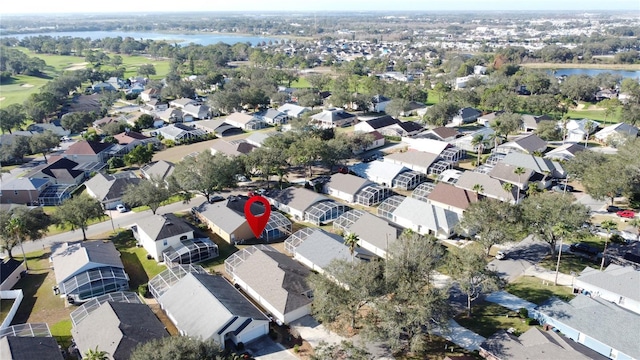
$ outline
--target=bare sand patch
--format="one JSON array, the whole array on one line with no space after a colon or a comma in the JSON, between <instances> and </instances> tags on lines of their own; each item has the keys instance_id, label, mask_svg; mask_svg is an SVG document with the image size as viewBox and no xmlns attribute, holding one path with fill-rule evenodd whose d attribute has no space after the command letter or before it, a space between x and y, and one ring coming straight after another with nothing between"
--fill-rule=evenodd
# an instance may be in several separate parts
<instances>
[{"instance_id":1,"label":"bare sand patch","mask_svg":"<svg viewBox=\"0 0 640 360\"><path fill-rule=\"evenodd\" d=\"M63 70L65 70L72 71L84 69L88 64L88 62L83 62L81 63L74 63L69 66Z\"/></svg>"},{"instance_id":2,"label":"bare sand patch","mask_svg":"<svg viewBox=\"0 0 640 360\"><path fill-rule=\"evenodd\" d=\"M31 84L27 84L27 83L26 84L22 84L20 85L21 87L30 88L35 86Z\"/></svg>"},{"instance_id":3,"label":"bare sand patch","mask_svg":"<svg viewBox=\"0 0 640 360\"><path fill-rule=\"evenodd\" d=\"M0 97L0 101L6 100L5 99L5 97Z\"/></svg>"}]
</instances>

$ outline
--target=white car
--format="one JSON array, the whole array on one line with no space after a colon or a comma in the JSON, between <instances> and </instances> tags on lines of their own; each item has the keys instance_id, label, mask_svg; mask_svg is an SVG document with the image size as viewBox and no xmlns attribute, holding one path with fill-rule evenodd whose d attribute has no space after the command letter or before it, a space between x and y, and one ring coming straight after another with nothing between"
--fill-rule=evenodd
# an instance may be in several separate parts
<instances>
[{"instance_id":1,"label":"white car","mask_svg":"<svg viewBox=\"0 0 640 360\"><path fill-rule=\"evenodd\" d=\"M127 209L125 205L123 204L118 204L116 207L116 209L118 212L123 213L127 212Z\"/></svg>"},{"instance_id":2,"label":"white car","mask_svg":"<svg viewBox=\"0 0 640 360\"><path fill-rule=\"evenodd\" d=\"M502 260L506 258L506 253L502 251L498 251L495 256L496 259L498 260Z\"/></svg>"}]
</instances>

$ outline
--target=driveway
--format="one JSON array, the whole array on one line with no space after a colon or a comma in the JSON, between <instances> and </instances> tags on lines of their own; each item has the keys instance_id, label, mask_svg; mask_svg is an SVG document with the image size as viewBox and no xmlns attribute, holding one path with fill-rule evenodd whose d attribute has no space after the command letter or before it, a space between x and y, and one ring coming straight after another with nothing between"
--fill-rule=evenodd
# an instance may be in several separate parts
<instances>
[{"instance_id":1,"label":"driveway","mask_svg":"<svg viewBox=\"0 0 640 360\"><path fill-rule=\"evenodd\" d=\"M253 355L253 357L259 360L288 360L286 359L296 360L299 358L292 354L281 345L275 342L267 336L261 338L246 345L246 349Z\"/></svg>"},{"instance_id":2,"label":"driveway","mask_svg":"<svg viewBox=\"0 0 640 360\"><path fill-rule=\"evenodd\" d=\"M433 331L434 333L444 338L469 351L479 350L480 346L486 339L482 336L475 333L461 326L455 321L451 319L448 324L449 328L447 332L443 332L437 329Z\"/></svg>"},{"instance_id":3,"label":"driveway","mask_svg":"<svg viewBox=\"0 0 640 360\"><path fill-rule=\"evenodd\" d=\"M577 200L575 201L588 207L591 213L607 214L606 210L607 202L601 200L597 200L593 198L589 195L585 193L576 193L575 196Z\"/></svg>"},{"instance_id":4,"label":"driveway","mask_svg":"<svg viewBox=\"0 0 640 360\"><path fill-rule=\"evenodd\" d=\"M510 283L523 274L529 268L540 261L549 253L549 246L543 241L536 240L530 235L519 243L510 248L505 250L507 257L502 260L495 259L488 264L489 269L497 272L500 277Z\"/></svg>"}]
</instances>

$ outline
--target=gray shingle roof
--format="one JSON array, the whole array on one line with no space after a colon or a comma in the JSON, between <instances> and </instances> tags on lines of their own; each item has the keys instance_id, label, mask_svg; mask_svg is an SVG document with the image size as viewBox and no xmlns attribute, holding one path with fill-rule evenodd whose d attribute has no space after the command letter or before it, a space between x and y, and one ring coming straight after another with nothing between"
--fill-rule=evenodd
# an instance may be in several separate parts
<instances>
[{"instance_id":1,"label":"gray shingle roof","mask_svg":"<svg viewBox=\"0 0 640 360\"><path fill-rule=\"evenodd\" d=\"M158 177L164 179L171 175L175 169L175 165L171 162L161 160L146 165L142 167L141 171L149 178Z\"/></svg>"},{"instance_id":2,"label":"gray shingle roof","mask_svg":"<svg viewBox=\"0 0 640 360\"><path fill-rule=\"evenodd\" d=\"M11 336L6 336L1 338L0 339L0 359L7 360L62 360L64 359L61 353L57 341L52 337L33 337Z\"/></svg>"},{"instance_id":3,"label":"gray shingle roof","mask_svg":"<svg viewBox=\"0 0 640 360\"><path fill-rule=\"evenodd\" d=\"M393 213L394 217L405 219L415 225L420 225L422 229L429 229L435 232L443 230L447 233L454 229L455 225L460 221L460 215L452 211L436 206L427 203L410 197L406 197Z\"/></svg>"},{"instance_id":4,"label":"gray shingle roof","mask_svg":"<svg viewBox=\"0 0 640 360\"><path fill-rule=\"evenodd\" d=\"M439 154L429 153L431 152L416 151L410 150L410 151L394 153L386 156L385 159L393 160L405 164L409 167L410 166L418 166L428 168L438 158Z\"/></svg>"},{"instance_id":5,"label":"gray shingle roof","mask_svg":"<svg viewBox=\"0 0 640 360\"><path fill-rule=\"evenodd\" d=\"M264 314L260 311L225 279L220 276L214 276L206 274L188 273L161 296L158 300L166 310L176 321L180 330L185 331L189 336L200 337L207 339L215 335L230 321L235 317L242 317L259 320L268 320Z\"/></svg>"},{"instance_id":6,"label":"gray shingle roof","mask_svg":"<svg viewBox=\"0 0 640 360\"><path fill-rule=\"evenodd\" d=\"M152 239L156 241L192 232L193 230L189 225L180 218L172 214L163 214L165 215L156 214L144 218L138 221L137 224L138 229L143 231Z\"/></svg>"},{"instance_id":7,"label":"gray shingle roof","mask_svg":"<svg viewBox=\"0 0 640 360\"><path fill-rule=\"evenodd\" d=\"M312 205L320 201L328 200L330 199L315 192L304 188L290 187L283 190L273 190L268 193L267 197L274 200L295 210L304 211Z\"/></svg>"},{"instance_id":8,"label":"gray shingle roof","mask_svg":"<svg viewBox=\"0 0 640 360\"><path fill-rule=\"evenodd\" d=\"M561 165L554 161L533 155L518 153L509 153L503 158L502 162L514 166L530 169L541 174L548 173L556 177L564 177L565 172Z\"/></svg>"},{"instance_id":9,"label":"gray shingle roof","mask_svg":"<svg viewBox=\"0 0 640 360\"><path fill-rule=\"evenodd\" d=\"M515 139L499 146L499 148L506 148L510 147L519 149L531 154L537 151L544 151L547 146L547 142L534 134L527 134L518 137Z\"/></svg>"},{"instance_id":10,"label":"gray shingle roof","mask_svg":"<svg viewBox=\"0 0 640 360\"><path fill-rule=\"evenodd\" d=\"M80 352L84 354L87 350L97 348L106 352L114 359L128 359L135 348L139 345L151 340L169 336L164 326L146 304L141 304L121 302L105 302L96 310L91 313L71 331Z\"/></svg>"},{"instance_id":11,"label":"gray shingle roof","mask_svg":"<svg viewBox=\"0 0 640 360\"><path fill-rule=\"evenodd\" d=\"M339 259L349 261L351 260L351 255L348 247L344 243L342 237L335 234L328 233L321 229L316 229L308 237L295 248L296 253L305 258L323 270L332 260Z\"/></svg>"},{"instance_id":12,"label":"gray shingle roof","mask_svg":"<svg viewBox=\"0 0 640 360\"><path fill-rule=\"evenodd\" d=\"M625 267L614 264L610 264L604 271L599 271L595 269L588 267L582 272L576 280L592 285L630 299L640 302L640 276L640 272L632 267Z\"/></svg>"},{"instance_id":13,"label":"gray shingle roof","mask_svg":"<svg viewBox=\"0 0 640 360\"><path fill-rule=\"evenodd\" d=\"M196 208L201 215L227 233L232 233L246 222L246 218L244 216L227 206L228 201L218 202L210 204L206 201Z\"/></svg>"},{"instance_id":14,"label":"gray shingle roof","mask_svg":"<svg viewBox=\"0 0 640 360\"><path fill-rule=\"evenodd\" d=\"M348 174L337 173L332 175L330 179L326 184L327 187L339 191L349 194L354 195L361 189L366 186L372 184L372 182L368 180L354 175Z\"/></svg>"},{"instance_id":15,"label":"gray shingle roof","mask_svg":"<svg viewBox=\"0 0 640 360\"><path fill-rule=\"evenodd\" d=\"M57 283L59 284L80 272L80 270L85 271L94 268L105 266L124 268L119 253L111 241L87 241L76 243L65 243L60 245L54 252L52 256L55 275Z\"/></svg>"},{"instance_id":16,"label":"gray shingle roof","mask_svg":"<svg viewBox=\"0 0 640 360\"><path fill-rule=\"evenodd\" d=\"M92 178L85 182L85 186L93 192L99 201L107 201L113 199L120 199L128 186L135 186L142 180L132 173L127 176L123 176L124 174L118 177L115 176L98 173Z\"/></svg>"},{"instance_id":17,"label":"gray shingle roof","mask_svg":"<svg viewBox=\"0 0 640 360\"><path fill-rule=\"evenodd\" d=\"M378 248L386 251L388 247L396 241L399 233L399 229L391 225L385 220L374 215L368 212L364 211L362 216L348 228L348 232L357 234L361 240L369 243Z\"/></svg>"},{"instance_id":18,"label":"gray shingle roof","mask_svg":"<svg viewBox=\"0 0 640 360\"><path fill-rule=\"evenodd\" d=\"M542 359L567 360L586 360L590 359L603 360L607 358L586 347L552 331L543 331L536 327L533 327L519 337L509 334L504 331L500 331L490 337L479 346L483 349L499 359L519 360Z\"/></svg>"},{"instance_id":19,"label":"gray shingle roof","mask_svg":"<svg viewBox=\"0 0 640 360\"><path fill-rule=\"evenodd\" d=\"M517 166L510 165L503 162L498 162L488 173L490 177L514 184L521 187L528 182L529 178L534 174L533 170L529 169L525 169L525 172L520 176L514 173Z\"/></svg>"},{"instance_id":20,"label":"gray shingle roof","mask_svg":"<svg viewBox=\"0 0 640 360\"><path fill-rule=\"evenodd\" d=\"M518 188L513 187L511 193L505 191L500 180L493 178L486 174L468 171L465 171L458 179L455 185L457 187L471 191L474 191L473 187L477 184L481 185L483 190L480 194L501 200L510 202L516 200Z\"/></svg>"},{"instance_id":21,"label":"gray shingle roof","mask_svg":"<svg viewBox=\"0 0 640 360\"><path fill-rule=\"evenodd\" d=\"M584 334L604 344L635 358L640 358L640 345L637 334L640 334L640 315L631 312L605 300L589 297L582 295L578 295L568 303L556 298L537 308L539 312Z\"/></svg>"},{"instance_id":22,"label":"gray shingle roof","mask_svg":"<svg viewBox=\"0 0 640 360\"><path fill-rule=\"evenodd\" d=\"M234 274L244 281L247 285L257 292L263 299L283 314L286 314L307 305L313 301L303 294L311 290L305 279L310 274L310 270L287 256L275 250L271 251L265 251L258 249L243 262L236 267Z\"/></svg>"}]
</instances>

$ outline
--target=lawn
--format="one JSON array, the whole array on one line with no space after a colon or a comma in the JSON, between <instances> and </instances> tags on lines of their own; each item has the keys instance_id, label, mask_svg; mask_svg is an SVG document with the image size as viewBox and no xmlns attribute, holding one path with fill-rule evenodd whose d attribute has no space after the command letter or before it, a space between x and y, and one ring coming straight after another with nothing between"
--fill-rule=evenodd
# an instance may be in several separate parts
<instances>
[{"instance_id":1,"label":"lawn","mask_svg":"<svg viewBox=\"0 0 640 360\"><path fill-rule=\"evenodd\" d=\"M572 119L581 119L586 118L594 120L603 122L603 125L618 123L620 120L620 115L621 111L619 109L616 113L605 118L605 110L590 109L584 110L571 109L567 112L567 116ZM591 105L587 103L586 105Z\"/></svg>"},{"instance_id":2,"label":"lawn","mask_svg":"<svg viewBox=\"0 0 640 360\"><path fill-rule=\"evenodd\" d=\"M17 49L22 51L31 57L37 57L41 59L46 62L49 67L55 72L61 72L73 65L86 62L85 57L63 55L45 54L36 53L26 48L18 47Z\"/></svg>"},{"instance_id":3,"label":"lawn","mask_svg":"<svg viewBox=\"0 0 640 360\"><path fill-rule=\"evenodd\" d=\"M137 291L138 286L146 283L155 276L167 268L163 265L159 264L153 259L147 259L147 252L144 248L136 246L136 241L132 234L131 230L122 230L110 238L112 240L121 254L121 259L123 263L125 270L129 277L130 290Z\"/></svg>"},{"instance_id":4,"label":"lawn","mask_svg":"<svg viewBox=\"0 0 640 360\"><path fill-rule=\"evenodd\" d=\"M311 86L311 85L306 78L302 77L299 77L299 79L295 81L292 82L291 85L292 88L310 88Z\"/></svg>"},{"instance_id":5,"label":"lawn","mask_svg":"<svg viewBox=\"0 0 640 360\"><path fill-rule=\"evenodd\" d=\"M60 321L50 326L50 331L52 335L61 346L66 349L71 345L72 339L71 331L72 327L72 322L70 318L65 320Z\"/></svg>"},{"instance_id":6,"label":"lawn","mask_svg":"<svg viewBox=\"0 0 640 360\"><path fill-rule=\"evenodd\" d=\"M535 277L523 276L506 286L506 291L527 301L540 305L553 296L558 297L566 301L568 301L574 297L571 288L564 286L555 286L552 284L545 285L541 279Z\"/></svg>"},{"instance_id":7,"label":"lawn","mask_svg":"<svg viewBox=\"0 0 640 360\"><path fill-rule=\"evenodd\" d=\"M183 197L179 195L174 195L165 201L161 203L161 206L163 206L183 201ZM140 212L145 211L151 209L147 206L141 206L133 208L132 207L131 211L136 212Z\"/></svg>"},{"instance_id":8,"label":"lawn","mask_svg":"<svg viewBox=\"0 0 640 360\"><path fill-rule=\"evenodd\" d=\"M486 302L474 304L472 308L472 316L468 317L464 314L458 316L454 319L462 326L484 337L489 337L500 330L507 330L510 328L514 328L517 334L521 334L527 331L531 326L527 325L524 319L519 318L516 313L497 304Z\"/></svg>"},{"instance_id":9,"label":"lawn","mask_svg":"<svg viewBox=\"0 0 640 360\"><path fill-rule=\"evenodd\" d=\"M21 103L32 94L38 92L40 88L50 81L45 77L39 77L24 75L14 75L11 80L3 82L0 87L0 108L4 108L11 104L17 103Z\"/></svg>"},{"instance_id":10,"label":"lawn","mask_svg":"<svg viewBox=\"0 0 640 360\"><path fill-rule=\"evenodd\" d=\"M7 317L10 310L13 305L14 301L14 299L0 299L0 323L3 322L6 317Z\"/></svg>"},{"instance_id":11,"label":"lawn","mask_svg":"<svg viewBox=\"0 0 640 360\"><path fill-rule=\"evenodd\" d=\"M561 258L559 271L564 274L571 274L572 272L577 274L581 272L588 266L595 267L600 264L580 256L565 252L563 252ZM537 265L541 267L555 272L557 261L557 256L547 256Z\"/></svg>"}]
</instances>

